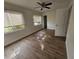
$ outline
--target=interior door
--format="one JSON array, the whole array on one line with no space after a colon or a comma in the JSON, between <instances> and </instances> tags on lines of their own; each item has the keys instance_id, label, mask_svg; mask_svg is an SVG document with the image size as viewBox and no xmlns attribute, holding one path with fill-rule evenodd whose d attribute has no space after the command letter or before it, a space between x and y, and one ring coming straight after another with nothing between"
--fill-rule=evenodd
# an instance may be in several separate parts
<instances>
[{"instance_id":1,"label":"interior door","mask_svg":"<svg viewBox=\"0 0 79 59\"><path fill-rule=\"evenodd\" d=\"M47 16L45 14L44 19L44 29L47 29Z\"/></svg>"},{"instance_id":2,"label":"interior door","mask_svg":"<svg viewBox=\"0 0 79 59\"><path fill-rule=\"evenodd\" d=\"M67 14L67 10L65 9L57 9L56 12L56 25L55 36L65 36L66 34L65 35L66 31L66 26Z\"/></svg>"}]
</instances>

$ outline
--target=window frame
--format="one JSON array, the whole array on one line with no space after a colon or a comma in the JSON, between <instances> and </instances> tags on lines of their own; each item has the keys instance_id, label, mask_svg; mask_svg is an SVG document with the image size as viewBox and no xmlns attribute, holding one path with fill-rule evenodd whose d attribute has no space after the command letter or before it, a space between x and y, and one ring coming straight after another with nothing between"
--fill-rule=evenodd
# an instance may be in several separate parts
<instances>
[{"instance_id":1,"label":"window frame","mask_svg":"<svg viewBox=\"0 0 79 59\"><path fill-rule=\"evenodd\" d=\"M12 32L7 32L5 33L5 30L4 32L4 34L7 34L13 33L19 31L24 30L25 26L24 17L22 12L11 10L4 10L4 13L7 13L5 12L16 14L17 13L18 14L22 14L22 20L24 24L20 24L24 26L24 28L22 29L18 29L16 30L12 29ZM7 26L10 27L14 27L12 26ZM5 25L4 28L5 29ZM4 19L4 21L5 21L5 20ZM16 26L17 26L17 25L16 24Z\"/></svg>"},{"instance_id":2,"label":"window frame","mask_svg":"<svg viewBox=\"0 0 79 59\"><path fill-rule=\"evenodd\" d=\"M33 15L33 21L33 25L36 26L42 25L42 16L40 15ZM41 23L36 25L34 23L35 23L34 20L34 16L38 16L41 17L41 21L39 22L35 22L37 23Z\"/></svg>"}]
</instances>

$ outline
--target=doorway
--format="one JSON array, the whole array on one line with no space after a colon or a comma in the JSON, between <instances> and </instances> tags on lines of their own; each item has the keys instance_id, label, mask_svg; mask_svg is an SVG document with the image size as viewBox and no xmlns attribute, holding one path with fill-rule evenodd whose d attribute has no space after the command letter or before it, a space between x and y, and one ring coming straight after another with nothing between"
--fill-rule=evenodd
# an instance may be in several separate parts
<instances>
[{"instance_id":1,"label":"doorway","mask_svg":"<svg viewBox=\"0 0 79 59\"><path fill-rule=\"evenodd\" d=\"M44 19L44 29L47 29L47 16L45 14Z\"/></svg>"}]
</instances>

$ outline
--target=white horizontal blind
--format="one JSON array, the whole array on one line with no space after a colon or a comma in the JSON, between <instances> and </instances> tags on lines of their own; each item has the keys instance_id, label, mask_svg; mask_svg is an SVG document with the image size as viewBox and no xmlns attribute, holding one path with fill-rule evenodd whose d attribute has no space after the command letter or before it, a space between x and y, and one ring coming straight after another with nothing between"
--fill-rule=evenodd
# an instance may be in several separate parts
<instances>
[{"instance_id":1,"label":"white horizontal blind","mask_svg":"<svg viewBox=\"0 0 79 59\"><path fill-rule=\"evenodd\" d=\"M37 25L41 25L41 16L34 15L33 17L34 25L36 26Z\"/></svg>"},{"instance_id":2,"label":"white horizontal blind","mask_svg":"<svg viewBox=\"0 0 79 59\"><path fill-rule=\"evenodd\" d=\"M5 31L4 29L5 33L7 32L11 32L22 29L24 28L24 24L23 17L22 13L14 12L13 11L11 12L12 11L8 12L6 11L4 14L4 25L5 29L4 27Z\"/></svg>"}]
</instances>

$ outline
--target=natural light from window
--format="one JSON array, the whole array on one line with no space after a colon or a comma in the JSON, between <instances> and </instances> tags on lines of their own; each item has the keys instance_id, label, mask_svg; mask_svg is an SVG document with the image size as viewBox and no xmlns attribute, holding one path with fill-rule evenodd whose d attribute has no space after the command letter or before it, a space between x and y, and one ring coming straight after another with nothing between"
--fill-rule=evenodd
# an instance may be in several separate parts
<instances>
[{"instance_id":1,"label":"natural light from window","mask_svg":"<svg viewBox=\"0 0 79 59\"><path fill-rule=\"evenodd\" d=\"M12 11L5 11L4 14L4 33L8 33L20 30L24 29L24 23L23 18L23 14L18 12Z\"/></svg>"},{"instance_id":2,"label":"natural light from window","mask_svg":"<svg viewBox=\"0 0 79 59\"><path fill-rule=\"evenodd\" d=\"M41 25L41 16L34 15L33 18L34 26Z\"/></svg>"}]
</instances>

